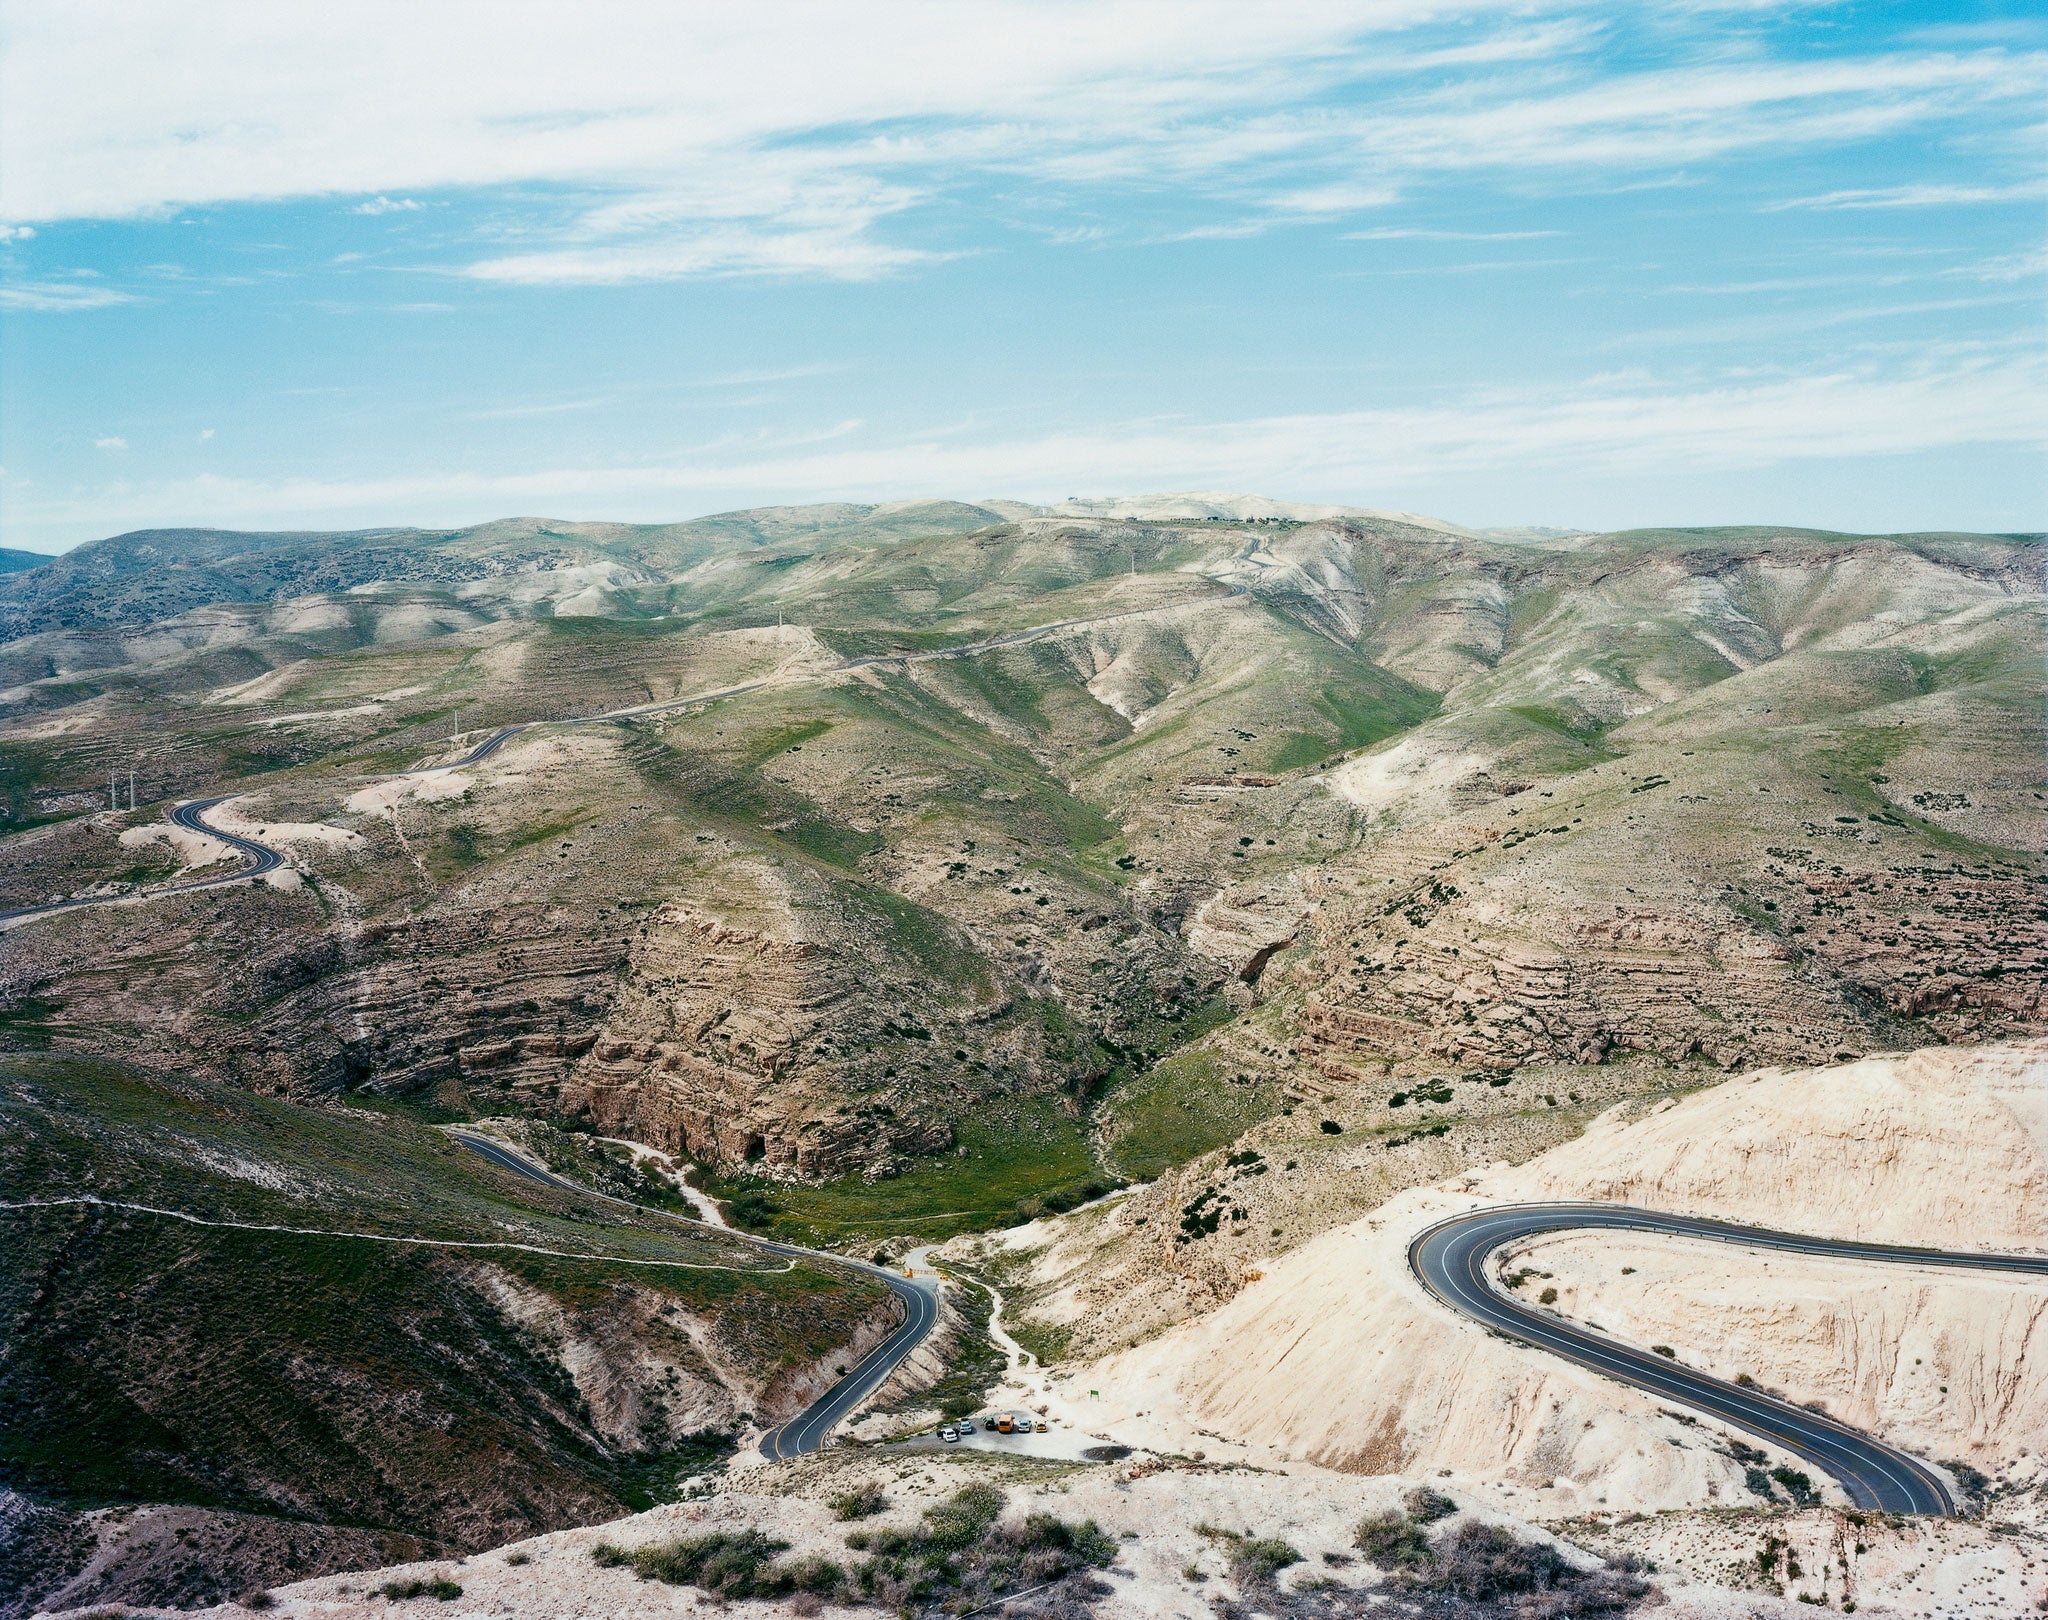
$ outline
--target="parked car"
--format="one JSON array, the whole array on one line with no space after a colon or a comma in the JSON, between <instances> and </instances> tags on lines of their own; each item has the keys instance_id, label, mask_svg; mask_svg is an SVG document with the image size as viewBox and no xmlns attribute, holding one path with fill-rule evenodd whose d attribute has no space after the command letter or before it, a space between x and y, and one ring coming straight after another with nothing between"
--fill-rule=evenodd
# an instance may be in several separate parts
<instances>
[{"instance_id":1,"label":"parked car","mask_svg":"<svg viewBox=\"0 0 2048 1620\"><path fill-rule=\"evenodd\" d=\"M938 1431L941 1439L949 1443L955 1443L963 1437L961 1431L954 1426L948 1425Z\"/></svg>"},{"instance_id":2,"label":"parked car","mask_svg":"<svg viewBox=\"0 0 2048 1620\"><path fill-rule=\"evenodd\" d=\"M1004 1413L997 1416L994 1426L999 1433L1008 1434L1014 1432L1015 1424L1012 1414Z\"/></svg>"},{"instance_id":3,"label":"parked car","mask_svg":"<svg viewBox=\"0 0 2048 1620\"><path fill-rule=\"evenodd\" d=\"M997 1418L993 1415L986 1415L981 1422L985 1431L994 1432L997 1428Z\"/></svg>"},{"instance_id":4,"label":"parked car","mask_svg":"<svg viewBox=\"0 0 2048 1620\"><path fill-rule=\"evenodd\" d=\"M1036 1432L1041 1433L1045 1433L1049 1432L1049 1427L1048 1422L1042 1418L1036 1421Z\"/></svg>"}]
</instances>

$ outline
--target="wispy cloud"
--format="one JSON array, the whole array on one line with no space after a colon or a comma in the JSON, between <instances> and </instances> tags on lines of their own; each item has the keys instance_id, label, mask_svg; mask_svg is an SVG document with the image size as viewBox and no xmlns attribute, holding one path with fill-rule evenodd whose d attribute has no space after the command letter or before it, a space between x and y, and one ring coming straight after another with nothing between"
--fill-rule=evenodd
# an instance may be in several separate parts
<instances>
[{"instance_id":1,"label":"wispy cloud","mask_svg":"<svg viewBox=\"0 0 2048 1620\"><path fill-rule=\"evenodd\" d=\"M359 0L316 16L205 0L139 18L119 0L81 0L16 17L0 83L0 219L150 216L178 206L333 194L367 217L421 209L413 191L518 190L502 247L460 267L474 280L525 285L605 285L707 276L877 278L961 250L908 228L909 215L942 233L950 210L994 179L1058 197L1092 185L1172 192L1230 218L1176 233L1181 240L1254 234L1267 222L1329 221L1415 195L1447 173L1492 171L1602 187L1734 153L1840 146L2038 101L2043 63L2001 41L1775 60L1754 37L1717 39L1683 0L1651 12L1669 62L1618 70L1599 53L1623 14L1546 0L1328 0L1310 5L1247 7L1230 0L1109 0L1053 5L1001 0L971 7L864 0L805 10L619 3L598 30L553 9L446 0L424 12L399 0ZM1785 207L1915 206L1911 187L1834 192ZM1998 185L1976 180L1925 192L1988 200Z\"/></svg>"},{"instance_id":2,"label":"wispy cloud","mask_svg":"<svg viewBox=\"0 0 2048 1620\"><path fill-rule=\"evenodd\" d=\"M465 413L472 420L524 419L581 412L601 408L611 403L610 395L590 398L545 402L505 405L476 410Z\"/></svg>"},{"instance_id":3,"label":"wispy cloud","mask_svg":"<svg viewBox=\"0 0 2048 1620\"><path fill-rule=\"evenodd\" d=\"M751 386L809 379L827 375L843 370L843 366L827 363L810 363L792 366L732 371L691 380L686 386L708 388Z\"/></svg>"},{"instance_id":4,"label":"wispy cloud","mask_svg":"<svg viewBox=\"0 0 2048 1620\"><path fill-rule=\"evenodd\" d=\"M567 248L495 258L467 266L463 273L476 280L533 285L614 285L706 275L818 275L854 280L870 278L941 256L919 250L889 246L853 230L815 232L783 232L727 227L704 230L677 240Z\"/></svg>"},{"instance_id":5,"label":"wispy cloud","mask_svg":"<svg viewBox=\"0 0 2048 1620\"><path fill-rule=\"evenodd\" d=\"M116 452L125 451L128 447L128 442L124 437L116 436L108 436L95 439L94 444L95 448L105 451Z\"/></svg>"},{"instance_id":6,"label":"wispy cloud","mask_svg":"<svg viewBox=\"0 0 2048 1620\"><path fill-rule=\"evenodd\" d=\"M1739 376L1674 386L1640 378L1604 378L1569 389L1480 392L1424 406L1208 421L1157 418L1005 440L977 439L957 425L898 439L861 438L858 423L843 422L777 451L746 440L721 441L670 462L481 474L425 474L360 481L192 479L150 487L15 502L17 523L55 527L89 511L95 520L281 524L311 521L460 521L536 509L591 515L676 514L697 499L741 491L754 498L867 497L996 489L1026 496L1057 496L1075 488L1173 487L1192 479L1220 487L1329 490L1370 505L1378 492L1422 479L1539 467L1608 477L1778 466L1807 460L1913 454L1968 445L2048 442L2048 380L2038 362L1962 353L1931 356L1889 372L1868 367L1773 377Z\"/></svg>"},{"instance_id":7,"label":"wispy cloud","mask_svg":"<svg viewBox=\"0 0 2048 1620\"><path fill-rule=\"evenodd\" d=\"M74 282L37 281L0 284L0 309L56 313L76 313L137 302L132 295L105 286Z\"/></svg>"},{"instance_id":8,"label":"wispy cloud","mask_svg":"<svg viewBox=\"0 0 2048 1620\"><path fill-rule=\"evenodd\" d=\"M1344 240L1387 240L1496 241L1530 240L1556 237L1565 233L1557 230L1483 231L1464 231L1402 227L1378 227L1344 233Z\"/></svg>"},{"instance_id":9,"label":"wispy cloud","mask_svg":"<svg viewBox=\"0 0 2048 1620\"><path fill-rule=\"evenodd\" d=\"M1939 207L2024 201L2048 196L2048 180L2009 185L1991 186L1923 183L1882 188L1845 189L1806 197L1785 200L1766 205L1763 212L1779 212L1802 209L1836 211Z\"/></svg>"},{"instance_id":10,"label":"wispy cloud","mask_svg":"<svg viewBox=\"0 0 2048 1620\"><path fill-rule=\"evenodd\" d=\"M1432 265L1341 271L1337 275L1349 279L1425 277L1442 274L1518 272L1592 262L1583 258L1559 257L1557 258L1485 260Z\"/></svg>"}]
</instances>

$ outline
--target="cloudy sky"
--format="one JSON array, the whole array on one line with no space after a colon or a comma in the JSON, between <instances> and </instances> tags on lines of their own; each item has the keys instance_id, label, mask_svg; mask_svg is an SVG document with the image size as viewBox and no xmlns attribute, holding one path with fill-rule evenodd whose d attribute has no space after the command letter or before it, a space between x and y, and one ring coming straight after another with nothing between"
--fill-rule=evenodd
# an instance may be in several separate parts
<instances>
[{"instance_id":1,"label":"cloudy sky","mask_svg":"<svg viewBox=\"0 0 2048 1620\"><path fill-rule=\"evenodd\" d=\"M1853 529L2048 527L2043 324L2048 29L2034 4L1565 3L1109 0L527 4L36 0L0 6L0 543L49 551L136 526L335 527L472 522L515 513L657 521L761 502L930 496L1033 498L1203 487L1421 510L1473 524L1803 523Z\"/></svg>"}]
</instances>

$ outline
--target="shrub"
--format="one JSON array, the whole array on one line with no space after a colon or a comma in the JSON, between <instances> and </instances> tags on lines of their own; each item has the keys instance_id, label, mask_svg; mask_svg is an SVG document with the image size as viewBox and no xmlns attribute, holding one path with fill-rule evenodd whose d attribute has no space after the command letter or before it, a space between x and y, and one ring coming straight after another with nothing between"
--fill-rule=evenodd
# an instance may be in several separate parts
<instances>
[{"instance_id":1,"label":"shrub","mask_svg":"<svg viewBox=\"0 0 2048 1620\"><path fill-rule=\"evenodd\" d=\"M829 1503L836 1517L842 1521L856 1520L873 1516L886 1508L886 1499L879 1485L869 1481L833 1497Z\"/></svg>"},{"instance_id":2,"label":"shrub","mask_svg":"<svg viewBox=\"0 0 2048 1620\"><path fill-rule=\"evenodd\" d=\"M1030 1513L1019 1526L999 1525L1004 1496L990 1486L968 1485L949 1500L926 1509L918 1525L908 1530L879 1529L855 1532L847 1537L848 1546L873 1554L846 1574L844 1595L904 1610L923 1610L943 1602L949 1608L972 1609L1022 1589L1049 1584L1114 1561L1118 1544L1091 1521L1072 1525L1044 1512Z\"/></svg>"},{"instance_id":3,"label":"shrub","mask_svg":"<svg viewBox=\"0 0 2048 1620\"><path fill-rule=\"evenodd\" d=\"M1404 1504L1409 1514L1418 1522L1424 1524L1434 1523L1459 1511L1457 1503L1447 1496L1423 1484L1410 1490L1404 1498Z\"/></svg>"},{"instance_id":4,"label":"shrub","mask_svg":"<svg viewBox=\"0 0 2048 1620\"><path fill-rule=\"evenodd\" d=\"M1770 1470L1770 1478L1782 1486L1795 1504L1802 1507L1816 1503L1820 1499L1810 1477L1805 1472L1782 1465Z\"/></svg>"},{"instance_id":5,"label":"shrub","mask_svg":"<svg viewBox=\"0 0 2048 1620\"><path fill-rule=\"evenodd\" d=\"M1523 1542L1495 1526L1470 1521L1432 1547L1425 1542L1423 1557L1394 1569L1393 1582L1399 1589L1474 1605L1510 1600L1516 1620L1571 1620L1627 1613L1653 1590L1637 1573L1634 1559L1588 1572L1578 1569L1549 1544Z\"/></svg>"},{"instance_id":6,"label":"shrub","mask_svg":"<svg viewBox=\"0 0 2048 1620\"><path fill-rule=\"evenodd\" d=\"M829 1596L843 1584L844 1571L838 1563L818 1555L811 1555L782 1566L776 1573L779 1582L786 1579L789 1587L801 1594L817 1597Z\"/></svg>"},{"instance_id":7,"label":"shrub","mask_svg":"<svg viewBox=\"0 0 2048 1620\"><path fill-rule=\"evenodd\" d=\"M935 1505L925 1511L920 1534L930 1548L948 1551L963 1549L976 1543L999 1516L1004 1502L1002 1493L989 1485L977 1483L964 1487L947 1502Z\"/></svg>"},{"instance_id":8,"label":"shrub","mask_svg":"<svg viewBox=\"0 0 2048 1620\"><path fill-rule=\"evenodd\" d=\"M1343 1127L1336 1121L1327 1119L1320 1122L1320 1129L1325 1134L1335 1135L1342 1134Z\"/></svg>"},{"instance_id":9,"label":"shrub","mask_svg":"<svg viewBox=\"0 0 2048 1620\"><path fill-rule=\"evenodd\" d=\"M771 1560L789 1545L750 1528L735 1532L714 1532L644 1547L633 1553L633 1566L639 1578L676 1586L691 1584L732 1599L782 1595L789 1587L765 1575Z\"/></svg>"},{"instance_id":10,"label":"shrub","mask_svg":"<svg viewBox=\"0 0 2048 1620\"><path fill-rule=\"evenodd\" d=\"M769 1224L774 1216L781 1213L781 1207L764 1193L750 1190L739 1195L729 1202L728 1212L735 1224L745 1227L757 1227Z\"/></svg>"},{"instance_id":11,"label":"shrub","mask_svg":"<svg viewBox=\"0 0 2048 1620\"><path fill-rule=\"evenodd\" d=\"M1231 1574L1241 1584L1266 1584L1281 1570L1301 1561L1301 1555L1291 1545L1277 1538L1250 1538L1239 1540L1232 1548Z\"/></svg>"},{"instance_id":12,"label":"shrub","mask_svg":"<svg viewBox=\"0 0 2048 1620\"><path fill-rule=\"evenodd\" d=\"M1364 1519L1357 1528L1353 1544L1374 1564L1383 1569L1394 1570L1418 1566L1428 1561L1431 1550L1428 1539L1419 1526L1400 1510L1390 1510Z\"/></svg>"},{"instance_id":13,"label":"shrub","mask_svg":"<svg viewBox=\"0 0 2048 1620\"><path fill-rule=\"evenodd\" d=\"M428 1596L444 1603L461 1597L463 1590L460 1585L444 1577L389 1582L378 1589L381 1595L391 1600L407 1600Z\"/></svg>"},{"instance_id":14,"label":"shrub","mask_svg":"<svg viewBox=\"0 0 2048 1620\"><path fill-rule=\"evenodd\" d=\"M1496 1526L1471 1521L1449 1536L1431 1559L1425 1576L1415 1583L1474 1602L1556 1587L1562 1578L1577 1573L1550 1544L1524 1543Z\"/></svg>"}]
</instances>

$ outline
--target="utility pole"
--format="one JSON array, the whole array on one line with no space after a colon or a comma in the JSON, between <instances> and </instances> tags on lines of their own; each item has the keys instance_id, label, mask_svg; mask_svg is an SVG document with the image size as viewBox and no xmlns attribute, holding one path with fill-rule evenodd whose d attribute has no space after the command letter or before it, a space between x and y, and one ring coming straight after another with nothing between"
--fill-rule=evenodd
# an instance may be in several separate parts
<instances>
[{"instance_id":1,"label":"utility pole","mask_svg":"<svg viewBox=\"0 0 2048 1620\"><path fill-rule=\"evenodd\" d=\"M131 768L128 774L129 778L130 799L129 808L132 813L137 808L136 795L136 772Z\"/></svg>"},{"instance_id":2,"label":"utility pole","mask_svg":"<svg viewBox=\"0 0 2048 1620\"><path fill-rule=\"evenodd\" d=\"M109 799L111 811L119 811L119 804L115 769L110 767L109 778Z\"/></svg>"}]
</instances>

